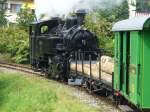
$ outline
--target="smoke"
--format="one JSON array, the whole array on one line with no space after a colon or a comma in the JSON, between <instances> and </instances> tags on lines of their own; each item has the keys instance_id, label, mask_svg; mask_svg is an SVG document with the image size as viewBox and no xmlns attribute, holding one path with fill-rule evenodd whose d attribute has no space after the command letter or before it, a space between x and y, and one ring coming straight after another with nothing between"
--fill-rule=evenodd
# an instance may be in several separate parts
<instances>
[{"instance_id":1,"label":"smoke","mask_svg":"<svg viewBox=\"0 0 150 112\"><path fill-rule=\"evenodd\" d=\"M97 9L101 9L110 8L120 4L125 0L114 0L116 1L112 0L42 0L44 1L40 0L35 0L36 13L37 17L37 18L41 18L39 17L44 14L44 15L48 17L47 18L55 16L61 16L66 15L73 11L80 9L84 9L92 11L93 10Z\"/></svg>"},{"instance_id":2,"label":"smoke","mask_svg":"<svg viewBox=\"0 0 150 112\"><path fill-rule=\"evenodd\" d=\"M42 14L46 14L45 15L50 17L53 16L59 16L66 15L72 10L73 6L79 2L79 0L35 0L36 14L38 19Z\"/></svg>"}]
</instances>

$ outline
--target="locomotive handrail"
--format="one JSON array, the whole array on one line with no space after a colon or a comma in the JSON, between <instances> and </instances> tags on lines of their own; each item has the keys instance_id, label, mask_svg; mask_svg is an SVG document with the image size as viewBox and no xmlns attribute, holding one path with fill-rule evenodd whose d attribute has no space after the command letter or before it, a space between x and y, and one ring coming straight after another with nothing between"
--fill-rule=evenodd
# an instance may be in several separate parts
<instances>
[{"instance_id":1,"label":"locomotive handrail","mask_svg":"<svg viewBox=\"0 0 150 112\"><path fill-rule=\"evenodd\" d=\"M93 79L94 78L92 74L92 67L93 61L92 57L94 54L92 53L97 53L97 59L93 62L98 62L99 70L98 71L98 75L100 82L101 80L101 65L100 58L101 60L101 55L100 51L102 50L98 49L94 51L74 51L70 54L74 54L75 57L71 59L73 60L70 61L70 65L73 61L74 59L75 63L75 73L77 76L78 72L82 72L80 73L84 74L84 65L86 61L90 63L88 63L90 67L89 69L90 75L90 79ZM78 64L82 64L82 69L81 67L82 71L78 71ZM84 54L87 53L88 60L83 60L85 59ZM81 54L81 58L79 58L79 60L82 59L80 60L82 61L78 61L78 55L80 56ZM72 57L71 55L70 57ZM82 63L79 63L80 62Z\"/></svg>"}]
</instances>

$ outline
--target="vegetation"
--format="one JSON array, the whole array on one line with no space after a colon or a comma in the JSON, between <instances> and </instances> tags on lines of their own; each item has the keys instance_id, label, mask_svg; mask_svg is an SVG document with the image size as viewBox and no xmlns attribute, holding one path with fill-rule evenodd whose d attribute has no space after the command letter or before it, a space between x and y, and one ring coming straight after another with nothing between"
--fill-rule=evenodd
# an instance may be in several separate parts
<instances>
[{"instance_id":1,"label":"vegetation","mask_svg":"<svg viewBox=\"0 0 150 112\"><path fill-rule=\"evenodd\" d=\"M137 11L142 12L148 12L149 14L150 10L150 0L136 0L136 4L133 2L132 6L133 5L136 5L136 9Z\"/></svg>"},{"instance_id":2,"label":"vegetation","mask_svg":"<svg viewBox=\"0 0 150 112\"><path fill-rule=\"evenodd\" d=\"M28 46L29 41L28 37L28 33L24 30L19 29L19 27L15 26L10 26L8 27L0 28L0 42L1 40L0 47L0 52L3 53L8 54L8 52L11 56L12 60L16 62L17 63L26 63L28 61L29 55L29 44Z\"/></svg>"},{"instance_id":3,"label":"vegetation","mask_svg":"<svg viewBox=\"0 0 150 112\"><path fill-rule=\"evenodd\" d=\"M13 72L14 73L2 72L0 74L0 111L3 112L101 112L101 111L88 105L81 102L73 96L72 97L73 92L72 88L67 87L56 82L40 78L32 75L33 76L26 76L22 74Z\"/></svg>"},{"instance_id":4,"label":"vegetation","mask_svg":"<svg viewBox=\"0 0 150 112\"><path fill-rule=\"evenodd\" d=\"M87 14L85 25L88 29L96 34L99 38L100 47L105 49L109 54L107 55L113 56L114 48L114 36L111 30L114 23L117 21L128 18L129 16L128 9L128 5L127 1L124 1L121 5L108 9L102 9L98 10L94 13L92 13L88 15Z\"/></svg>"},{"instance_id":5,"label":"vegetation","mask_svg":"<svg viewBox=\"0 0 150 112\"><path fill-rule=\"evenodd\" d=\"M14 62L19 63L28 63L29 61L29 42L28 27L30 23L34 21L35 16L34 15L28 8L23 8L25 9L21 9L19 13L18 12L17 24L13 24L8 26L2 27L0 27L0 52L4 54L10 54L10 56Z\"/></svg>"},{"instance_id":6,"label":"vegetation","mask_svg":"<svg viewBox=\"0 0 150 112\"><path fill-rule=\"evenodd\" d=\"M18 16L17 20L18 26L27 31L28 31L29 25L29 24L35 20L35 15L33 11L26 6L20 10L17 15Z\"/></svg>"}]
</instances>

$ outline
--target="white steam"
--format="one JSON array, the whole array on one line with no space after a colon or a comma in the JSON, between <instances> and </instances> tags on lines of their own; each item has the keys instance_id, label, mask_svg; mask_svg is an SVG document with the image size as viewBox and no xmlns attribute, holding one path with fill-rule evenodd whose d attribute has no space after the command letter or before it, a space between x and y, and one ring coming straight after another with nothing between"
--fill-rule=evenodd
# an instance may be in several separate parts
<instances>
[{"instance_id":1,"label":"white steam","mask_svg":"<svg viewBox=\"0 0 150 112\"><path fill-rule=\"evenodd\" d=\"M36 12L37 18L41 18L39 17L44 14L45 15L49 18L50 17L55 16L59 16L66 15L75 10L80 9L85 9L90 10L104 8L110 8L116 5L117 5L121 4L123 0L114 0L116 1L112 0L42 0L44 1L40 0L35 0L35 1Z\"/></svg>"}]
</instances>

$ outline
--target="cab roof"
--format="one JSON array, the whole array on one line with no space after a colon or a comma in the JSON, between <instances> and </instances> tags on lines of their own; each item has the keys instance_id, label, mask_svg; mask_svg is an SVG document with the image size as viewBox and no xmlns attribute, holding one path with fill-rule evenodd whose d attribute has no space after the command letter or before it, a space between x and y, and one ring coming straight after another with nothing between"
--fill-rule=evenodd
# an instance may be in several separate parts
<instances>
[{"instance_id":1,"label":"cab roof","mask_svg":"<svg viewBox=\"0 0 150 112\"><path fill-rule=\"evenodd\" d=\"M58 17L54 17L48 20L40 20L32 22L31 25L39 24L43 23L41 24L49 22L52 20L60 20L60 18Z\"/></svg>"},{"instance_id":2,"label":"cab roof","mask_svg":"<svg viewBox=\"0 0 150 112\"><path fill-rule=\"evenodd\" d=\"M123 20L116 23L114 25L112 29L112 31L133 31L142 30L146 27L150 27L150 16L139 16L141 17L136 17L129 19Z\"/></svg>"}]
</instances>

